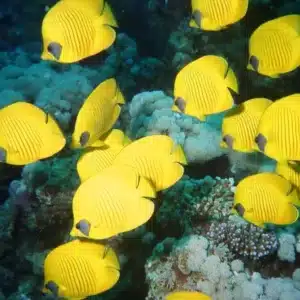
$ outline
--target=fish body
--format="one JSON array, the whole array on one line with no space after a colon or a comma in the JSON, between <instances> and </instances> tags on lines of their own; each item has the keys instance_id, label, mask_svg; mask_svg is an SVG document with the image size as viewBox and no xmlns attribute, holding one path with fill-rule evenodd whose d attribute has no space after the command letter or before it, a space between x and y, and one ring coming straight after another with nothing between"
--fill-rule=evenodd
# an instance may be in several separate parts
<instances>
[{"instance_id":1,"label":"fish body","mask_svg":"<svg viewBox=\"0 0 300 300\"><path fill-rule=\"evenodd\" d=\"M114 27L118 26L110 7L105 0L89 0L85 1L75 0L60 0L48 11L43 20L42 25L43 48L42 59L56 61L62 63L71 63L76 62L88 57L96 54L110 47L116 39L116 34Z\"/></svg>"},{"instance_id":2,"label":"fish body","mask_svg":"<svg viewBox=\"0 0 300 300\"><path fill-rule=\"evenodd\" d=\"M117 129L113 129L109 134L103 141L105 145L101 147L92 147L86 148L84 152L79 159L77 163L77 171L79 175L81 182L85 181L91 177L99 173L106 168L112 165L115 158L126 145L130 143L129 137L126 137L122 131Z\"/></svg>"},{"instance_id":3,"label":"fish body","mask_svg":"<svg viewBox=\"0 0 300 300\"><path fill-rule=\"evenodd\" d=\"M224 29L230 25L235 23L239 21L246 15L248 8L248 0L192 0L192 18L189 24L190 27L199 28L203 30L210 31L218 31Z\"/></svg>"},{"instance_id":4,"label":"fish body","mask_svg":"<svg viewBox=\"0 0 300 300\"><path fill-rule=\"evenodd\" d=\"M182 147L175 144L173 140L169 136L163 135L151 135L134 141L121 150L114 160L113 165L129 166L135 169L139 175L148 179L153 185L156 191L160 191L169 187L176 183L184 174L184 167L187 163Z\"/></svg>"},{"instance_id":5,"label":"fish body","mask_svg":"<svg viewBox=\"0 0 300 300\"><path fill-rule=\"evenodd\" d=\"M211 55L206 55L190 63L181 70L177 75L175 80L174 89L175 104L172 109L197 118L202 121L205 120L205 116L225 111L233 107L234 100L230 90L238 94L238 85L236 77L233 71L229 66L226 60L222 57Z\"/></svg>"},{"instance_id":6,"label":"fish body","mask_svg":"<svg viewBox=\"0 0 300 300\"><path fill-rule=\"evenodd\" d=\"M237 185L234 198L233 212L237 213L246 220L260 227L264 227L265 223L270 223L278 225L288 225L297 221L299 214L298 210L295 206L300 206L298 191L290 182L278 174L272 173L261 173L246 177Z\"/></svg>"},{"instance_id":7,"label":"fish body","mask_svg":"<svg viewBox=\"0 0 300 300\"><path fill-rule=\"evenodd\" d=\"M212 298L200 292L190 291L177 291L175 292L174 292L167 294L165 299L168 300L212 300Z\"/></svg>"},{"instance_id":8,"label":"fish body","mask_svg":"<svg viewBox=\"0 0 300 300\"><path fill-rule=\"evenodd\" d=\"M85 101L80 109L76 119L74 131L72 137L72 141L71 148L85 148L93 145L98 147L101 142L100 137L110 130L117 120L121 111L120 105L125 103L124 97L120 91L114 77L99 84L92 92Z\"/></svg>"},{"instance_id":9,"label":"fish body","mask_svg":"<svg viewBox=\"0 0 300 300\"><path fill-rule=\"evenodd\" d=\"M249 41L249 63L247 68L263 75L275 78L279 77L279 75L293 71L300 65L300 55L299 51L300 43L300 15L289 15L281 17L266 22L259 26L252 34Z\"/></svg>"},{"instance_id":10,"label":"fish body","mask_svg":"<svg viewBox=\"0 0 300 300\"><path fill-rule=\"evenodd\" d=\"M279 162L294 161L300 161L300 130L299 132L300 124L300 94L293 94L277 100L266 109L261 118L257 131L255 141L257 150L259 150L271 158Z\"/></svg>"},{"instance_id":11,"label":"fish body","mask_svg":"<svg viewBox=\"0 0 300 300\"><path fill-rule=\"evenodd\" d=\"M15 165L25 165L51 156L57 153L65 146L66 140L61 130L55 120L48 114L39 108L29 103L23 102L16 102L0 110L0 160L5 163Z\"/></svg>"},{"instance_id":12,"label":"fish body","mask_svg":"<svg viewBox=\"0 0 300 300\"><path fill-rule=\"evenodd\" d=\"M242 152L251 152L255 151L254 145L254 141L259 123L260 120L265 110L272 104L271 100L264 98L254 98L248 100L237 106L233 108L225 114L222 125L222 141L220 145L222 147L231 149Z\"/></svg>"},{"instance_id":13,"label":"fish body","mask_svg":"<svg viewBox=\"0 0 300 300\"><path fill-rule=\"evenodd\" d=\"M126 166L116 166L112 165L101 172L82 183L77 190L74 196L72 204L73 208L74 224L71 233L72 236L85 237L92 239L106 239L121 233L132 230L145 223L150 219L154 211L154 203L150 200L156 196L155 190L151 183L146 179L138 174L133 168Z\"/></svg>"},{"instance_id":14,"label":"fish body","mask_svg":"<svg viewBox=\"0 0 300 300\"><path fill-rule=\"evenodd\" d=\"M284 177L285 178L298 188L300 188L300 174L299 163L295 164L288 162L281 162L276 164L276 173Z\"/></svg>"},{"instance_id":15,"label":"fish body","mask_svg":"<svg viewBox=\"0 0 300 300\"><path fill-rule=\"evenodd\" d=\"M44 263L44 270L45 280L43 292L50 294L58 298L63 297L69 299L85 299L89 296L96 295L112 288L118 281L120 274L120 267L118 259L112 248L108 248L104 245L85 240L75 240L59 246L51 251L47 256Z\"/></svg>"}]
</instances>

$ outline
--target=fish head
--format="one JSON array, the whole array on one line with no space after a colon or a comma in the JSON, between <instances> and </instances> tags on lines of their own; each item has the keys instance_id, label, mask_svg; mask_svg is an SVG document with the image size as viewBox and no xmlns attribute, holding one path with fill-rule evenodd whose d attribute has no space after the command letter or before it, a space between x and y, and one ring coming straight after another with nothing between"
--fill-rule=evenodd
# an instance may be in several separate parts
<instances>
[{"instance_id":1,"label":"fish head","mask_svg":"<svg viewBox=\"0 0 300 300\"><path fill-rule=\"evenodd\" d=\"M238 203L234 205L233 208L233 209L236 213L237 214L241 217L244 217L245 211L246 211L244 206L240 203Z\"/></svg>"},{"instance_id":2,"label":"fish head","mask_svg":"<svg viewBox=\"0 0 300 300\"><path fill-rule=\"evenodd\" d=\"M222 148L226 148L233 149L233 146L234 140L233 136L227 134L225 135L224 135L220 144L220 145Z\"/></svg>"},{"instance_id":3,"label":"fish head","mask_svg":"<svg viewBox=\"0 0 300 300\"><path fill-rule=\"evenodd\" d=\"M40 57L44 60L56 61L62 63L70 63L78 61L77 56L77 51L74 45L78 43L76 36L69 36L72 29L70 24L66 20L70 19L65 9L61 9L60 4L51 8L43 19L42 28L43 51ZM70 40L72 40L72 45L70 41Z\"/></svg>"},{"instance_id":4,"label":"fish head","mask_svg":"<svg viewBox=\"0 0 300 300\"><path fill-rule=\"evenodd\" d=\"M0 147L0 163L6 163L7 161L7 153L6 149L5 149L2 147Z\"/></svg>"},{"instance_id":5,"label":"fish head","mask_svg":"<svg viewBox=\"0 0 300 300\"><path fill-rule=\"evenodd\" d=\"M267 139L263 134L259 133L255 138L255 142L259 150L260 151L264 153L266 149L267 143Z\"/></svg>"},{"instance_id":6,"label":"fish head","mask_svg":"<svg viewBox=\"0 0 300 300\"><path fill-rule=\"evenodd\" d=\"M87 131L83 131L85 132L82 132L80 136L79 141L81 147L85 147L87 146L90 139L90 133Z\"/></svg>"},{"instance_id":7,"label":"fish head","mask_svg":"<svg viewBox=\"0 0 300 300\"><path fill-rule=\"evenodd\" d=\"M72 139L70 147L71 149L84 148L88 146L89 146L90 134L88 131L84 131L79 134L75 131L72 136Z\"/></svg>"},{"instance_id":8,"label":"fish head","mask_svg":"<svg viewBox=\"0 0 300 300\"><path fill-rule=\"evenodd\" d=\"M181 97L177 97L174 102L174 104L177 109L176 108L173 110L175 111L184 113L186 108L186 101Z\"/></svg>"},{"instance_id":9,"label":"fish head","mask_svg":"<svg viewBox=\"0 0 300 300\"><path fill-rule=\"evenodd\" d=\"M47 294L51 294L55 297L58 298L60 295L60 290L58 284L57 285L55 281L53 281L51 280L46 282L42 291L42 292Z\"/></svg>"},{"instance_id":10,"label":"fish head","mask_svg":"<svg viewBox=\"0 0 300 300\"><path fill-rule=\"evenodd\" d=\"M192 12L192 14L191 19L189 25L190 27L197 28L201 28L201 22L202 16L200 10L196 9Z\"/></svg>"},{"instance_id":11,"label":"fish head","mask_svg":"<svg viewBox=\"0 0 300 300\"><path fill-rule=\"evenodd\" d=\"M257 56L253 55L251 55L249 59L249 63L247 67L247 69L253 71L258 72L259 64L259 60Z\"/></svg>"},{"instance_id":12,"label":"fish head","mask_svg":"<svg viewBox=\"0 0 300 300\"><path fill-rule=\"evenodd\" d=\"M48 12L45 17L42 24L43 51L40 57L44 60L48 60L61 62L62 52L63 54L64 42L64 38L63 26L61 26L60 22L54 22L52 16Z\"/></svg>"},{"instance_id":13,"label":"fish head","mask_svg":"<svg viewBox=\"0 0 300 300\"><path fill-rule=\"evenodd\" d=\"M88 237L90 232L91 226L90 222L84 219L83 219L78 222L77 222L75 226L77 230L81 232L83 235Z\"/></svg>"}]
</instances>

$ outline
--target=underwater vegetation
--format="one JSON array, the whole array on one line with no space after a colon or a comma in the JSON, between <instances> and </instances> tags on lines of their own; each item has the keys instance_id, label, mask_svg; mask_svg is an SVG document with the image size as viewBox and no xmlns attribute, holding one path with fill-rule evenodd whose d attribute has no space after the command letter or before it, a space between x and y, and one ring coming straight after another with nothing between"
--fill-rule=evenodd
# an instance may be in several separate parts
<instances>
[{"instance_id":1,"label":"underwater vegetation","mask_svg":"<svg viewBox=\"0 0 300 300\"><path fill-rule=\"evenodd\" d=\"M37 0L33 2L12 1L0 4L0 184L0 300L78 299L219 300L300 300L300 228L299 223L300 189L300 92L299 88L300 42L300 1L250 0L126 0Z\"/></svg>"}]
</instances>

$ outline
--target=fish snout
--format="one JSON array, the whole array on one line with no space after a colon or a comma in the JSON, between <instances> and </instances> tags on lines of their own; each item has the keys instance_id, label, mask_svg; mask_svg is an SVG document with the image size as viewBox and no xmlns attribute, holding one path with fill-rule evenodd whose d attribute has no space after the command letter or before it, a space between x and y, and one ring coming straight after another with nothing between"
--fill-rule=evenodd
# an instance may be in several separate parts
<instances>
[{"instance_id":1,"label":"fish snout","mask_svg":"<svg viewBox=\"0 0 300 300\"><path fill-rule=\"evenodd\" d=\"M257 57L252 55L249 60L249 64L250 64L254 71L258 72L259 62L259 61Z\"/></svg>"},{"instance_id":2,"label":"fish snout","mask_svg":"<svg viewBox=\"0 0 300 300\"><path fill-rule=\"evenodd\" d=\"M233 207L237 212L239 216L243 217L245 212L245 209L242 204L239 203L237 204Z\"/></svg>"},{"instance_id":3,"label":"fish snout","mask_svg":"<svg viewBox=\"0 0 300 300\"><path fill-rule=\"evenodd\" d=\"M258 134L255 139L255 143L256 143L260 151L263 152L265 151L265 147L267 143L267 141L264 135L260 134Z\"/></svg>"}]
</instances>

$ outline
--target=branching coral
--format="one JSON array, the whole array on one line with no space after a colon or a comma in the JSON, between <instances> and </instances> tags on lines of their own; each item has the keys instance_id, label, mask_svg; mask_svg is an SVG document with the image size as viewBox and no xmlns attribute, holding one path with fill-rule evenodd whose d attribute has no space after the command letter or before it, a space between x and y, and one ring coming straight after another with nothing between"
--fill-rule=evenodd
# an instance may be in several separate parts
<instances>
[{"instance_id":1,"label":"branching coral","mask_svg":"<svg viewBox=\"0 0 300 300\"><path fill-rule=\"evenodd\" d=\"M217 246L221 244L225 244L227 246L231 253L238 257L240 257L257 260L272 254L276 251L278 247L278 243L277 238L275 233L273 232L266 231L252 224L248 223L239 223L230 221L220 223L216 222L212 223L209 230L207 234L210 239L212 240L213 244Z\"/></svg>"}]
</instances>

